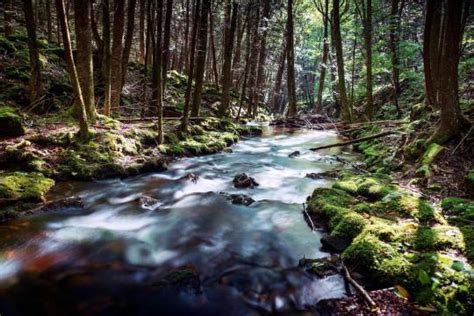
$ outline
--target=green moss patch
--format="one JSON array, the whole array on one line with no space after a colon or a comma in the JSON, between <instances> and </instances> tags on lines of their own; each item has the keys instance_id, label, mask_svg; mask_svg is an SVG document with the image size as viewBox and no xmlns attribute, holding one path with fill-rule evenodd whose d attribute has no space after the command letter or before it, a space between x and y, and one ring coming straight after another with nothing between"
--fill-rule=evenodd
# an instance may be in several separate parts
<instances>
[{"instance_id":1,"label":"green moss patch","mask_svg":"<svg viewBox=\"0 0 474 316\"><path fill-rule=\"evenodd\" d=\"M0 106L0 137L10 137L21 136L25 134L26 130L23 124L22 118L14 108L9 107L5 106Z\"/></svg>"},{"instance_id":2,"label":"green moss patch","mask_svg":"<svg viewBox=\"0 0 474 316\"><path fill-rule=\"evenodd\" d=\"M37 173L32 173L15 172L11 173L0 173L0 199L23 201L41 202L45 200L45 194L51 189L55 182L51 179L45 177L41 174Z\"/></svg>"}]
</instances>

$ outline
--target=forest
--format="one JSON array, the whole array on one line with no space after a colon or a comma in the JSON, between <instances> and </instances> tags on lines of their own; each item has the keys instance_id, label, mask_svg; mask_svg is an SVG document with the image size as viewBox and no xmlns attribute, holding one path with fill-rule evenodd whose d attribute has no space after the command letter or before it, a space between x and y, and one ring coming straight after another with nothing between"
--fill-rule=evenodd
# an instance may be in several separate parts
<instances>
[{"instance_id":1,"label":"forest","mask_svg":"<svg viewBox=\"0 0 474 316\"><path fill-rule=\"evenodd\" d=\"M0 316L17 315L474 315L474 2L465 0L2 0L0 18Z\"/></svg>"}]
</instances>

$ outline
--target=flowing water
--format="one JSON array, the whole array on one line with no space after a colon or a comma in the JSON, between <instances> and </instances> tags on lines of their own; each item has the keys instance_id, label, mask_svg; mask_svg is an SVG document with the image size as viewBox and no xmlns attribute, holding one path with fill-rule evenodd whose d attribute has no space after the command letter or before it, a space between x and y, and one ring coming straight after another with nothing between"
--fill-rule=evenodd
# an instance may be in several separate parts
<instances>
[{"instance_id":1,"label":"flowing water","mask_svg":"<svg viewBox=\"0 0 474 316\"><path fill-rule=\"evenodd\" d=\"M320 250L321 231L312 232L304 220L302 204L316 187L331 186L331 179L314 180L304 176L308 173L319 173L345 167L335 155L350 160L354 160L354 154L334 149L314 153L307 149L313 146L338 142L338 136L333 132L267 129L262 137L246 139L232 147L233 152L179 160L171 164L166 172L149 174L130 179L78 184L65 183L55 188L54 198L78 195L84 200L85 209L67 208L56 212L37 215L0 226L0 315L45 314L115 315L119 314L256 315L270 313L286 313L306 310L322 299L344 296L344 285L339 276L318 279L297 266L300 258L322 258L328 254ZM253 189L235 189L231 179L242 171L253 177L260 185ZM256 202L248 206L232 204L225 193L250 195ZM297 150L302 153L298 158L288 158L289 154ZM195 181L182 178L191 173L199 177Z\"/></svg>"}]
</instances>

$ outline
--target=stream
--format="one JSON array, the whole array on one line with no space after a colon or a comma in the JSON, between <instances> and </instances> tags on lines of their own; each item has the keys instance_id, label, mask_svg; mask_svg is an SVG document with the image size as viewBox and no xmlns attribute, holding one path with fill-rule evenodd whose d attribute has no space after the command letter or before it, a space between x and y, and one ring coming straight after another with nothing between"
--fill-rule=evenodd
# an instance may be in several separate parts
<instances>
[{"instance_id":1,"label":"stream","mask_svg":"<svg viewBox=\"0 0 474 316\"><path fill-rule=\"evenodd\" d=\"M262 137L244 139L232 147L232 151L208 156L182 159L172 163L166 172L147 174L124 180L112 180L89 183L62 183L55 187L49 198L62 198L75 195L83 198L84 209L73 207L27 217L0 226L0 315L48 314L111 315L149 314L170 315L247 315L303 313L323 299L345 296L344 282L338 275L319 279L298 267L299 258L322 258L330 254L320 250L321 231L312 232L302 216L303 204L315 188L332 186L332 179L308 179L306 173L320 173L345 167L334 155L352 161L357 155L338 148L315 152L308 151L310 147L338 142L338 134L328 131L288 130L266 127ZM254 189L235 189L232 182L235 175L245 172L260 184ZM250 195L256 202L248 206L233 204L225 193ZM301 155L292 159L287 156L294 151L300 151ZM188 174L195 174L198 179L183 179Z\"/></svg>"}]
</instances>

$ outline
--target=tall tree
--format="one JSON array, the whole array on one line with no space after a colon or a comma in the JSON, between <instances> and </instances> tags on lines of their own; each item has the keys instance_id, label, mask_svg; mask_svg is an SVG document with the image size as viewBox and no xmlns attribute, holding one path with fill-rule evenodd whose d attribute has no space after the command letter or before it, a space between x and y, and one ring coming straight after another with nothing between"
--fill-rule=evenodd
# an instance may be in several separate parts
<instances>
[{"instance_id":1,"label":"tall tree","mask_svg":"<svg viewBox=\"0 0 474 316\"><path fill-rule=\"evenodd\" d=\"M46 0L45 7L46 5L47 23L47 36L48 42L52 42L53 40L52 35L52 19L51 0Z\"/></svg>"},{"instance_id":2,"label":"tall tree","mask_svg":"<svg viewBox=\"0 0 474 316\"><path fill-rule=\"evenodd\" d=\"M173 7L173 0L167 0L166 9L166 13L164 27L163 49L162 68L162 82L163 88L162 88L164 96L166 89L167 75L168 67L170 56L170 32L172 15Z\"/></svg>"},{"instance_id":3,"label":"tall tree","mask_svg":"<svg viewBox=\"0 0 474 316\"><path fill-rule=\"evenodd\" d=\"M440 143L444 143L454 137L459 136L463 126L468 124L462 114L459 103L458 65L461 54L461 44L463 28L462 22L463 10L463 0L451 0L442 2L446 13L437 18L445 20L443 21L433 21L434 24L441 24L441 37L439 41L439 50L441 53L439 60L439 70L443 75L439 77L439 86L437 87L439 95L440 120L438 129L429 141ZM435 10L435 8L428 6L428 10ZM437 39L431 37L430 40L438 41ZM427 10L427 15L432 13Z\"/></svg>"},{"instance_id":4,"label":"tall tree","mask_svg":"<svg viewBox=\"0 0 474 316\"><path fill-rule=\"evenodd\" d=\"M208 17L210 6L210 0L203 0L202 3L200 16L201 16L199 28L198 39L198 43L196 61L195 88L194 89L191 116L200 116L200 108L202 92L204 75L206 57L207 49L208 25Z\"/></svg>"},{"instance_id":5,"label":"tall tree","mask_svg":"<svg viewBox=\"0 0 474 316\"><path fill-rule=\"evenodd\" d=\"M163 47L162 45L163 41L162 37L163 17L163 0L157 0L157 4L156 25L156 31L155 48L154 57L152 83L153 93L153 106L156 110L158 118L157 126L159 131L159 142L163 143L164 139L163 130L163 84L162 86L163 78L163 74L162 70L163 62Z\"/></svg>"},{"instance_id":6,"label":"tall tree","mask_svg":"<svg viewBox=\"0 0 474 316\"><path fill-rule=\"evenodd\" d=\"M322 107L322 100L323 96L326 73L328 66L329 44L328 29L329 31L329 0L324 0L324 7L319 4L321 3L314 1L316 7L323 17L323 52L320 69L320 75L319 79L317 99L315 109L315 113L321 113Z\"/></svg>"},{"instance_id":7,"label":"tall tree","mask_svg":"<svg viewBox=\"0 0 474 316\"><path fill-rule=\"evenodd\" d=\"M95 122L96 118L95 98L94 89L93 59L92 50L92 30L90 13L91 15L90 1L74 0L75 28L77 52L76 54L77 58L76 63L78 78L80 82L84 105L85 107L88 119L91 123Z\"/></svg>"},{"instance_id":8,"label":"tall tree","mask_svg":"<svg viewBox=\"0 0 474 316\"><path fill-rule=\"evenodd\" d=\"M118 108L120 105L121 94L122 88L122 67L123 45L124 22L125 16L125 0L115 0L114 18L113 25L113 38L111 58L111 108ZM110 113L106 113L106 115L110 115Z\"/></svg>"},{"instance_id":9,"label":"tall tree","mask_svg":"<svg viewBox=\"0 0 474 316\"><path fill-rule=\"evenodd\" d=\"M295 80L294 57L294 47L293 12L293 0L288 0L287 13L287 28L286 32L287 38L287 75L288 97L288 108L287 117L294 117L297 115L296 94Z\"/></svg>"},{"instance_id":10,"label":"tall tree","mask_svg":"<svg viewBox=\"0 0 474 316\"><path fill-rule=\"evenodd\" d=\"M265 0L264 3L262 20L261 21L261 27L262 35L260 36L259 47L258 65L257 69L256 80L256 89L254 90L253 101L253 110L252 117L256 118L258 105L261 102L263 94L263 87L265 70L266 50L266 41L268 30L268 22L270 14L271 6L271 0Z\"/></svg>"},{"instance_id":11,"label":"tall tree","mask_svg":"<svg viewBox=\"0 0 474 316\"><path fill-rule=\"evenodd\" d=\"M394 88L394 98L398 116L400 118L402 114L400 108L398 100L398 96L401 92L400 81L400 60L398 51L399 41L399 35L401 31L401 15L403 8L403 1L397 0L391 0L390 23L390 49L391 53L392 75L392 81Z\"/></svg>"},{"instance_id":12,"label":"tall tree","mask_svg":"<svg viewBox=\"0 0 474 316\"><path fill-rule=\"evenodd\" d=\"M102 22L103 26L103 41L102 66L104 90L104 108L103 113L109 117L111 113L111 42L110 19L110 0L103 0L102 16L103 18Z\"/></svg>"},{"instance_id":13,"label":"tall tree","mask_svg":"<svg viewBox=\"0 0 474 316\"><path fill-rule=\"evenodd\" d=\"M145 63L145 27L146 5L146 0L139 0L139 62L143 64Z\"/></svg>"},{"instance_id":14,"label":"tall tree","mask_svg":"<svg viewBox=\"0 0 474 316\"><path fill-rule=\"evenodd\" d=\"M224 50L224 61L222 71L222 99L221 104L219 108L219 115L222 116L228 115L227 114L230 101L230 89L232 82L232 57L235 35L236 25L237 21L238 3L234 1L231 6L231 0L226 0L226 10L229 13L225 15L229 17L229 18L225 20L224 24L224 37L225 41ZM232 7L232 16L230 16L231 7Z\"/></svg>"},{"instance_id":15,"label":"tall tree","mask_svg":"<svg viewBox=\"0 0 474 316\"><path fill-rule=\"evenodd\" d=\"M254 98L253 98L256 88L258 59L259 49L259 43L260 39L259 32L259 25L261 16L260 13L260 3L251 3L252 9L255 8L253 15L253 26L252 43L251 47L248 74L248 85L249 93L247 101L247 116L252 117L253 108L254 108L253 104Z\"/></svg>"},{"instance_id":16,"label":"tall tree","mask_svg":"<svg viewBox=\"0 0 474 316\"><path fill-rule=\"evenodd\" d=\"M23 0L23 8L25 16L26 26L28 36L28 40L29 54L31 74L30 87L30 101L32 104L38 102L43 95L43 89L41 69L41 64L39 58L39 49L37 39L36 28L37 28L33 6L32 0Z\"/></svg>"},{"instance_id":17,"label":"tall tree","mask_svg":"<svg viewBox=\"0 0 474 316\"><path fill-rule=\"evenodd\" d=\"M356 0L356 7L359 13L362 22L363 28L363 32L365 51L366 81L366 102L365 113L370 121L373 116L373 95L372 72L372 0Z\"/></svg>"},{"instance_id":18,"label":"tall tree","mask_svg":"<svg viewBox=\"0 0 474 316\"><path fill-rule=\"evenodd\" d=\"M68 19L66 14L63 0L56 0L56 4L58 19L61 26L63 42L65 50L66 61L75 99L76 99L75 103L76 113L79 123L79 137L82 141L86 141L89 137L89 126L83 97L80 83L76 69L71 43L68 23Z\"/></svg>"},{"instance_id":19,"label":"tall tree","mask_svg":"<svg viewBox=\"0 0 474 316\"><path fill-rule=\"evenodd\" d=\"M339 98L341 105L341 112L343 121L348 122L352 122L352 110L348 99L347 94L345 79L344 58L343 54L342 41L340 26L340 4L339 0L333 0L332 20L333 32L333 37L336 55L336 59L338 80L338 90Z\"/></svg>"},{"instance_id":20,"label":"tall tree","mask_svg":"<svg viewBox=\"0 0 474 316\"><path fill-rule=\"evenodd\" d=\"M125 84L128 67L129 60L131 51L134 32L134 28L135 22L134 18L135 14L136 0L129 0L128 4L127 17L127 25L124 44L123 53L122 55L121 86L120 90L122 91L123 87Z\"/></svg>"},{"instance_id":21,"label":"tall tree","mask_svg":"<svg viewBox=\"0 0 474 316\"><path fill-rule=\"evenodd\" d=\"M199 26L200 22L200 9L201 5L200 0L194 0L194 17L193 26L190 44L190 50L188 66L188 78L185 95L185 102L184 106L183 113L180 130L186 133L188 123L190 108L190 103L192 86L194 71L194 63L196 48L197 34L197 30Z\"/></svg>"},{"instance_id":22,"label":"tall tree","mask_svg":"<svg viewBox=\"0 0 474 316\"><path fill-rule=\"evenodd\" d=\"M282 83L283 76L285 67L286 55L286 40L285 40L282 46L282 50L279 59L278 68L275 81L275 85L272 94L271 108L272 108L274 112L280 113L281 112L279 99L280 100L281 100L280 95Z\"/></svg>"}]
</instances>

